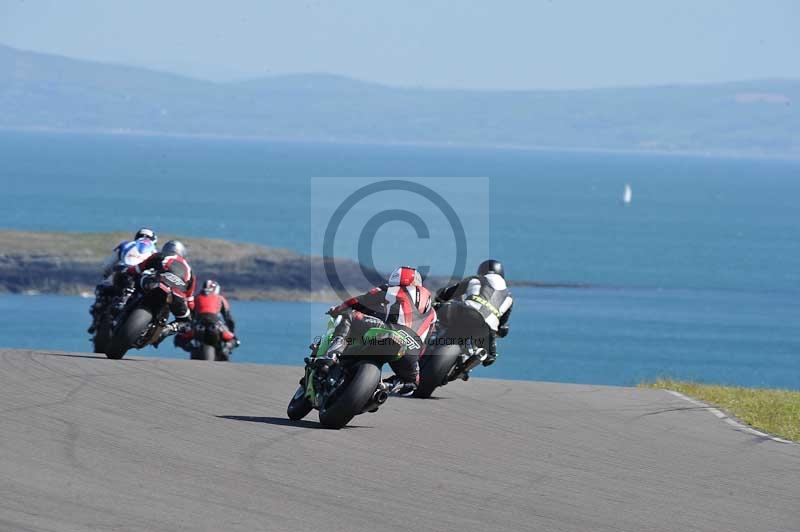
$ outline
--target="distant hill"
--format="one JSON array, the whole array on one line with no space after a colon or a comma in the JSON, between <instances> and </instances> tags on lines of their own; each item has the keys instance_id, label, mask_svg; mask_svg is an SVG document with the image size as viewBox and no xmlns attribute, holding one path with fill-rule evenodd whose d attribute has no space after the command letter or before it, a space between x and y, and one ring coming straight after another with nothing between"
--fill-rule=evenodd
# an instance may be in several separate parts
<instances>
[{"instance_id":1,"label":"distant hill","mask_svg":"<svg viewBox=\"0 0 800 532\"><path fill-rule=\"evenodd\" d=\"M264 137L283 140L442 144L645 151L672 151L800 157L800 81L768 80L702 85L560 91L487 91L396 88L336 76L311 74L273 77L235 83L216 83L138 68L75 60L0 46L0 128Z\"/></svg>"}]
</instances>

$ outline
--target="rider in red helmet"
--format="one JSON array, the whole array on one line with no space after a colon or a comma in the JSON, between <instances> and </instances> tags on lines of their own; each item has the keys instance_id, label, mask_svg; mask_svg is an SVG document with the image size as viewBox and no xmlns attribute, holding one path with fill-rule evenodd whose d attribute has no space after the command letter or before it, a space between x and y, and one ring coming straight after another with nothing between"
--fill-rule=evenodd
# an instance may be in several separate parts
<instances>
[{"instance_id":1,"label":"rider in red helmet","mask_svg":"<svg viewBox=\"0 0 800 532\"><path fill-rule=\"evenodd\" d=\"M194 313L197 318L216 318L227 326L222 338L226 341L234 340L235 323L233 319L229 303L225 297L221 294L221 286L217 281L209 279L205 282L201 291L195 298L195 306Z\"/></svg>"},{"instance_id":2,"label":"rider in red helmet","mask_svg":"<svg viewBox=\"0 0 800 532\"><path fill-rule=\"evenodd\" d=\"M235 325L228 300L221 294L221 286L217 281L209 279L204 284L200 292L194 297L194 319L203 321L216 323L220 325L222 340L227 343L226 353L241 344L235 336ZM175 346L188 351L192 350L190 342L194 335L193 329L186 329L174 339Z\"/></svg>"},{"instance_id":3,"label":"rider in red helmet","mask_svg":"<svg viewBox=\"0 0 800 532\"><path fill-rule=\"evenodd\" d=\"M369 328L388 326L408 332L413 340L406 348L404 355L400 358L389 362L396 375L386 380L397 394L409 396L415 391L419 380L419 356L428 334L436 318L436 313L432 306L432 295L422 284L421 276L417 270L404 265L393 272L386 283L329 309L328 313L333 316L341 316L329 348L322 360L336 360L344 351L349 342L362 337Z\"/></svg>"}]
</instances>

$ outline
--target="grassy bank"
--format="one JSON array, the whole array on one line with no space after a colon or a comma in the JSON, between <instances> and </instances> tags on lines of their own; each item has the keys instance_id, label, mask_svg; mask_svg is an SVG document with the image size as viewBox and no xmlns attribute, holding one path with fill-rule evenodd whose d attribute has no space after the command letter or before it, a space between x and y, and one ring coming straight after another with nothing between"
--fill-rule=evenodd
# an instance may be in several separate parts
<instances>
[{"instance_id":1,"label":"grassy bank","mask_svg":"<svg viewBox=\"0 0 800 532\"><path fill-rule=\"evenodd\" d=\"M660 379L655 382L642 384L641 386L678 391L686 395L724 410L733 416L755 428L782 438L800 442L800 391L735 387L702 384L664 379Z\"/></svg>"}]
</instances>

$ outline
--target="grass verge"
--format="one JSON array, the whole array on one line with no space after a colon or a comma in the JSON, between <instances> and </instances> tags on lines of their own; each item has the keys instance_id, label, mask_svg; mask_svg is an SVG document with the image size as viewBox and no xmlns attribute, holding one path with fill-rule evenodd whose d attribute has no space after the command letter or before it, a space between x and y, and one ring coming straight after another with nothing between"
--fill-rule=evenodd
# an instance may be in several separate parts
<instances>
[{"instance_id":1,"label":"grass verge","mask_svg":"<svg viewBox=\"0 0 800 532\"><path fill-rule=\"evenodd\" d=\"M641 384L640 386L678 391L693 398L725 410L731 415L757 429L785 439L800 442L800 391L754 388L734 387L702 384L666 379L659 379L654 382Z\"/></svg>"}]
</instances>

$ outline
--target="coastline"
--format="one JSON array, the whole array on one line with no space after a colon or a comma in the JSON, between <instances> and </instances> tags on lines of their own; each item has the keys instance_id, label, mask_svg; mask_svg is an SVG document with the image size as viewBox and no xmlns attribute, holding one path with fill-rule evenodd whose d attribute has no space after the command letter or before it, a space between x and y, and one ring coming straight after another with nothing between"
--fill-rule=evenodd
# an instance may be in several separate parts
<instances>
[{"instance_id":1,"label":"coastline","mask_svg":"<svg viewBox=\"0 0 800 532\"><path fill-rule=\"evenodd\" d=\"M247 135L232 135L205 133L164 132L148 130L96 128L79 128L23 127L0 126L0 132L13 133L72 135L86 135L136 137L189 139L252 142L265 142L331 145L340 145L442 149L501 150L515 152L549 152L578 154L582 153L591 154L627 155L663 157L676 156L709 159L756 160L800 162L800 154L729 151L725 150L677 150L641 148L599 148L575 146L511 144L506 143L494 144L482 144L458 142L382 141L373 141L361 139L302 138Z\"/></svg>"},{"instance_id":2,"label":"coastline","mask_svg":"<svg viewBox=\"0 0 800 532\"><path fill-rule=\"evenodd\" d=\"M162 234L161 241L179 237L191 250L190 261L200 282L208 278L217 279L225 288L226 293L231 299L315 302L335 302L340 299L330 287L325 272L325 263L322 257L303 255L286 249L217 239L203 239ZM131 238L128 232L83 233L22 231L0 229L0 294L7 293L27 295L47 294L93 296L95 287L101 280L101 265L114 247L120 242ZM357 262L346 259L334 259L337 271L348 292L359 293L370 289ZM588 288L585 284L526 281L509 281L509 285L539 288ZM425 284L433 290L446 284L450 280L433 277Z\"/></svg>"}]
</instances>

